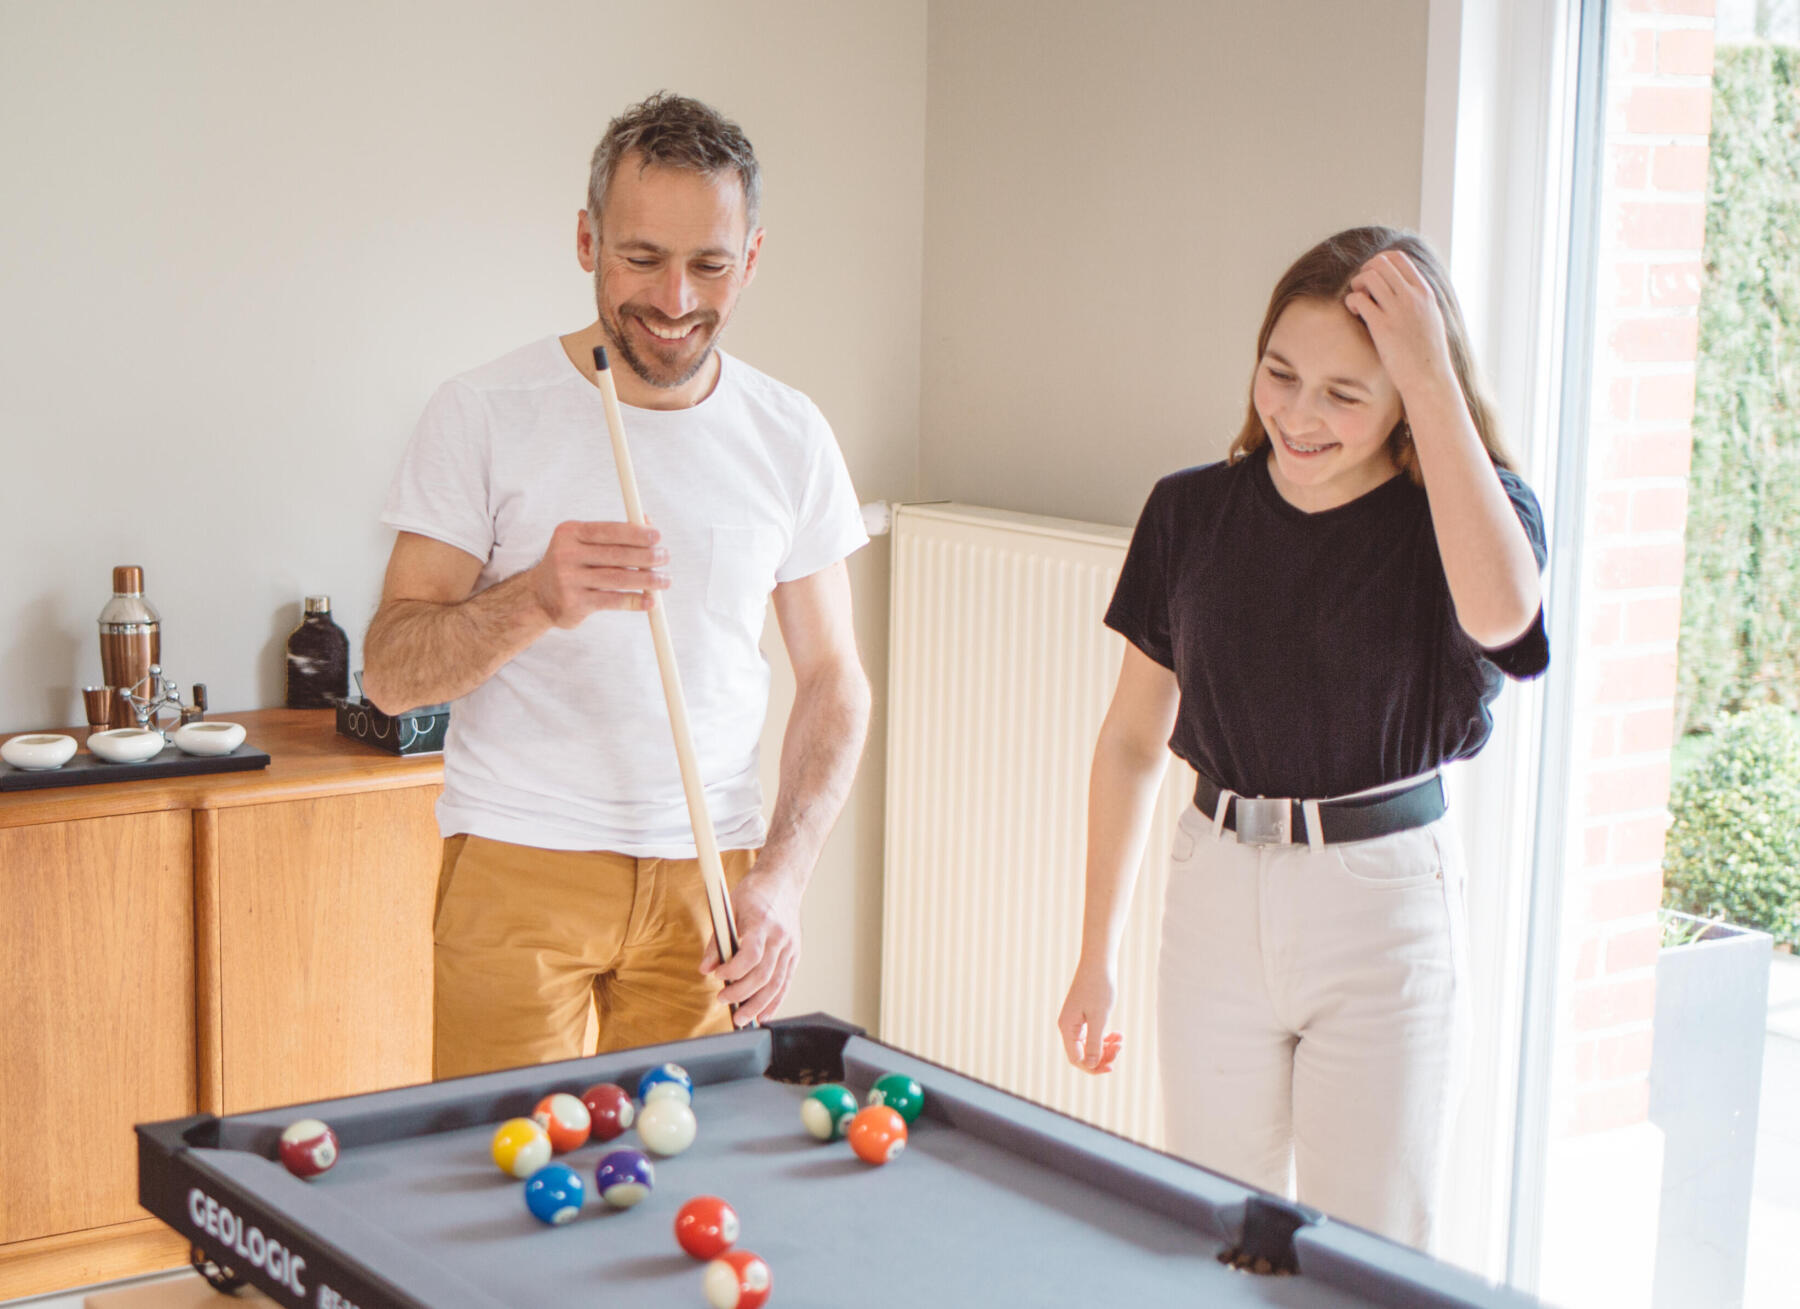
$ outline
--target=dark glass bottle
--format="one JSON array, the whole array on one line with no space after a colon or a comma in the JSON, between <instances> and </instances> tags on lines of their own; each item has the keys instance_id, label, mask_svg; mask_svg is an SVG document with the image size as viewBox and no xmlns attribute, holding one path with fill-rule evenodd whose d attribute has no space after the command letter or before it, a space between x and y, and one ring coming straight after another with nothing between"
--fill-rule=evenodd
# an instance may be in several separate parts
<instances>
[{"instance_id":1,"label":"dark glass bottle","mask_svg":"<svg viewBox=\"0 0 1800 1309\"><path fill-rule=\"evenodd\" d=\"M330 617L329 596L307 596L303 621L288 637L286 663L286 705L290 708L316 709L333 707L335 699L347 698L349 656L347 635Z\"/></svg>"}]
</instances>

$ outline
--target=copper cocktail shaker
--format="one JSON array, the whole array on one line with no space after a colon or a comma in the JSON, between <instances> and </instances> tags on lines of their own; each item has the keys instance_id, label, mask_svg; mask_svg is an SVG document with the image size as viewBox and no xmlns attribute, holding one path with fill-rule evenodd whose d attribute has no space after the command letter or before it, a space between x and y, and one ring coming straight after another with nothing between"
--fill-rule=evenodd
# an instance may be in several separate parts
<instances>
[{"instance_id":1,"label":"copper cocktail shaker","mask_svg":"<svg viewBox=\"0 0 1800 1309\"><path fill-rule=\"evenodd\" d=\"M159 613L143 596L143 571L140 566L128 565L113 568L113 596L103 609L98 620L103 679L107 687L128 692L148 675L150 667L161 663ZM115 693L112 727L136 726L128 715L123 722Z\"/></svg>"}]
</instances>

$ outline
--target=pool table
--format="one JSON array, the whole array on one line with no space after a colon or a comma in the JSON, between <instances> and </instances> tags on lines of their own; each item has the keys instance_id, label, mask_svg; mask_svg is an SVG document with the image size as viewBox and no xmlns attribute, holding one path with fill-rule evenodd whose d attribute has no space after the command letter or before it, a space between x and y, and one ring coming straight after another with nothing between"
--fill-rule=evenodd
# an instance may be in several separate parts
<instances>
[{"instance_id":1,"label":"pool table","mask_svg":"<svg viewBox=\"0 0 1800 1309\"><path fill-rule=\"evenodd\" d=\"M740 1245L768 1261L777 1309L1057 1305L1524 1306L1535 1302L1384 1239L1332 1221L877 1042L834 1020L817 1015L724 1035L280 1109L139 1126L139 1199L208 1257L284 1304L336 1309L705 1305L701 1267L675 1244L672 1219L685 1199L708 1193L726 1197L742 1218ZM499 1121L529 1113L541 1095L611 1080L633 1090L640 1072L669 1060L690 1071L699 1138L685 1153L655 1161L655 1191L633 1209L611 1210L592 1191L593 1164L610 1148L638 1145L634 1132L563 1155L590 1183L585 1209L567 1226L545 1226L526 1211L522 1184L491 1162L489 1141ZM799 1107L813 1082L842 1081L861 1097L884 1072L906 1072L924 1085L927 1100L902 1155L881 1167L860 1162L846 1142L819 1143L803 1129ZM308 1182L290 1175L277 1160L281 1129L304 1116L329 1122L342 1148L334 1168Z\"/></svg>"}]
</instances>

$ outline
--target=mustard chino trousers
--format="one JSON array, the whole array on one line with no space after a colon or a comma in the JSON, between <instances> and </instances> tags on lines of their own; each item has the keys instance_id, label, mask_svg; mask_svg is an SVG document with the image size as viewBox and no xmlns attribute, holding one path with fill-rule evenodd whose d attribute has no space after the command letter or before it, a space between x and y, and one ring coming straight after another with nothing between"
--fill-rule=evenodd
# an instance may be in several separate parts
<instances>
[{"instance_id":1,"label":"mustard chino trousers","mask_svg":"<svg viewBox=\"0 0 1800 1309\"><path fill-rule=\"evenodd\" d=\"M719 983L699 970L713 933L698 860L642 859L608 852L545 850L459 834L445 840L434 917L434 1077L438 1079L583 1056L591 1006L597 1020L599 1052L732 1030L730 1013L718 999ZM727 886L734 887L755 859L753 850L722 851Z\"/></svg>"}]
</instances>

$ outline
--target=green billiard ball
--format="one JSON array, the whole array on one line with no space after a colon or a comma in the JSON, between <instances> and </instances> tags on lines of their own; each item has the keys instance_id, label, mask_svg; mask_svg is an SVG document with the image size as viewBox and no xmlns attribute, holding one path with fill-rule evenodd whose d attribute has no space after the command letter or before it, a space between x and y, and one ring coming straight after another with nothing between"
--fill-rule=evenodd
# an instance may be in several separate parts
<instances>
[{"instance_id":1,"label":"green billiard ball","mask_svg":"<svg viewBox=\"0 0 1800 1309\"><path fill-rule=\"evenodd\" d=\"M859 1107L854 1094L842 1085L831 1084L818 1087L803 1102L801 1108L802 1120L808 1132L820 1141L841 1140Z\"/></svg>"},{"instance_id":2,"label":"green billiard ball","mask_svg":"<svg viewBox=\"0 0 1800 1309\"><path fill-rule=\"evenodd\" d=\"M919 1117L924 1101L924 1091L918 1082L909 1076L895 1073L886 1075L877 1080L869 1093L868 1105L884 1105L898 1111L909 1126Z\"/></svg>"}]
</instances>

